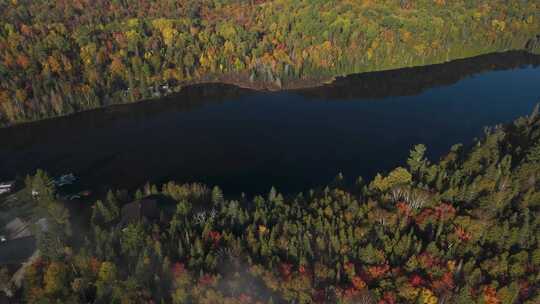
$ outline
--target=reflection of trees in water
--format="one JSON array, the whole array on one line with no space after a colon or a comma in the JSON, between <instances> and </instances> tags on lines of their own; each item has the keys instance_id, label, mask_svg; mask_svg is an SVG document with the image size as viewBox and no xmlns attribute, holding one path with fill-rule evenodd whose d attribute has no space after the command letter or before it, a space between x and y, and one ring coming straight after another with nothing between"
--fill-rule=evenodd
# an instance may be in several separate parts
<instances>
[{"instance_id":1,"label":"reflection of trees in water","mask_svg":"<svg viewBox=\"0 0 540 304\"><path fill-rule=\"evenodd\" d=\"M309 98L334 99L375 99L396 96L416 95L430 88L454 84L460 80L475 74L492 71L505 70L526 66L540 66L540 56L521 51L513 51L504 53L485 55L473 58L458 60L443 64L386 71L359 74L338 78L335 82L320 87L292 91ZM105 128L121 121L144 122L149 118L164 113L186 112L208 104L214 104L236 99L242 96L255 93L254 91L225 84L200 84L187 87L180 93L158 100L144 101L139 103L113 106L79 113L64 117L16 126L10 128L0 129L0 138L10 138L3 145L15 147L51 139L58 136L60 131L64 136L72 134L84 134L85 130L96 128Z\"/></svg>"},{"instance_id":2,"label":"reflection of trees in water","mask_svg":"<svg viewBox=\"0 0 540 304\"><path fill-rule=\"evenodd\" d=\"M187 87L180 93L167 98L126 105L114 106L0 130L2 145L0 149L0 180L11 179L17 174L25 174L37 168L43 168L54 174L73 172L92 187L102 185L129 188L138 186L149 180L158 182L170 180L203 181L228 187L229 191L246 190L239 185L256 180L251 187L256 194L280 177L280 187L298 187L317 182L314 172L323 179L336 173L331 168L354 167L360 157L350 155L365 150L361 157L379 159L377 169L391 166L398 154L379 154L376 150L382 147L387 150L399 136L401 146L421 142L417 138L436 136L446 130L442 127L429 134L419 135L417 123L401 130L380 128L377 119L365 119L363 123L349 129L341 129L334 138L335 131L322 122L328 108L315 107L311 110L312 103L302 101L302 96L331 100L349 98L354 99L409 95L417 94L428 88L451 84L476 73L540 64L540 56L533 56L520 51L484 56L440 65L355 75L337 80L335 84L287 93L260 93L224 84L210 84ZM328 142L352 138L362 131L363 139L350 141L346 149L338 153ZM261 101L246 105L242 102L232 102L228 108L227 101L244 100L249 101L262 97ZM369 149L357 148L368 140L377 145ZM360 168L365 176L374 173L370 166ZM391 114L404 108L389 112L385 105L379 105L378 110ZM284 97L273 106L265 104L265 99L274 100ZM296 101L295 106L288 110L284 106L290 100ZM282 121L293 122L292 127L280 127ZM415 104L400 102L406 108ZM349 107L339 108L340 113L347 111ZM426 123L442 126L427 119ZM349 123L357 116L349 115ZM470 134L465 129L461 129L462 134ZM317 165L319 158L326 160ZM210 105L224 103L222 107ZM281 153L282 149L287 149L288 153ZM298 113L307 114L301 118ZM278 138L280 131L284 136Z\"/></svg>"},{"instance_id":3,"label":"reflection of trees in water","mask_svg":"<svg viewBox=\"0 0 540 304\"><path fill-rule=\"evenodd\" d=\"M338 78L334 83L315 88L292 91L309 98L334 99L373 99L395 96L415 95L431 88L453 84L464 78L477 74L490 71L505 70L531 65L536 66L540 65L540 56L519 51L486 55L473 58L458 60L443 64L386 71L359 74ZM200 84L187 87L180 93L158 100L143 101L139 103L113 106L79 113L64 117L36 122L4 129L0 129L0 138L10 138L3 145L15 147L31 143L46 141L59 136L59 131L64 136L76 134L85 134L85 130L89 130L97 128L103 129L121 121L144 122L149 118L164 113L187 112L208 104L214 104L236 99L242 96L255 93L254 91L225 84Z\"/></svg>"},{"instance_id":4,"label":"reflection of trees in water","mask_svg":"<svg viewBox=\"0 0 540 304\"><path fill-rule=\"evenodd\" d=\"M226 84L201 84L187 87L181 92L174 95L157 100L150 100L132 104L117 105L78 113L67 116L20 125L9 128L0 129L0 138L10 138L2 144L9 146L19 146L29 142L35 143L46 139L74 134L86 134L85 130L108 127L118 122L124 121L143 122L149 118L164 113L187 112L208 104L216 104L235 99L248 94L253 91Z\"/></svg>"},{"instance_id":5,"label":"reflection of trees in water","mask_svg":"<svg viewBox=\"0 0 540 304\"><path fill-rule=\"evenodd\" d=\"M458 60L443 64L386 71L359 74L338 78L335 82L320 87L293 91L307 97L326 99L362 99L414 95L431 88L453 84L464 78L477 74L490 71L513 69L518 67L531 65L536 66L540 65L540 56L520 51L485 55L473 58ZM159 100L144 101L139 103L114 106L75 114L69 116L22 125L0 130L0 137L13 139L3 144L9 144L13 141L18 142L51 136L58 132L82 132L86 129L93 128L102 128L123 120L142 121L162 113L186 112L208 104L213 104L235 99L255 92L254 91L225 84L200 84L184 88L182 92Z\"/></svg>"},{"instance_id":6,"label":"reflection of trees in water","mask_svg":"<svg viewBox=\"0 0 540 304\"><path fill-rule=\"evenodd\" d=\"M370 98L375 99L396 96L407 96L416 95L428 89L436 87L450 85L472 75L491 71L506 70L531 65L536 66L540 65L540 56L521 51L514 51L510 52L485 55L472 58L457 60L442 64L385 71L358 74L338 78L334 83L311 89L297 90L302 95L315 98L334 99L357 99Z\"/></svg>"},{"instance_id":7,"label":"reflection of trees in water","mask_svg":"<svg viewBox=\"0 0 540 304\"><path fill-rule=\"evenodd\" d=\"M521 51L513 51L504 53L485 55L473 58L458 60L443 64L386 71L359 74L338 78L335 82L316 88L296 90L291 91L309 98L331 99L375 99L396 96L416 95L430 88L454 84L460 80L475 74L492 71L505 70L526 66L540 66L540 56ZM136 123L143 123L149 118L164 113L187 112L208 104L215 104L236 99L256 92L226 84L200 84L184 88L182 92L159 100L144 101L139 103L113 106L74 114L69 116L26 124L0 130L0 138L10 139L3 142L4 147L21 147L31 143L50 141L52 138L72 135L83 134L88 130L106 128L123 121L130 121Z\"/></svg>"}]
</instances>

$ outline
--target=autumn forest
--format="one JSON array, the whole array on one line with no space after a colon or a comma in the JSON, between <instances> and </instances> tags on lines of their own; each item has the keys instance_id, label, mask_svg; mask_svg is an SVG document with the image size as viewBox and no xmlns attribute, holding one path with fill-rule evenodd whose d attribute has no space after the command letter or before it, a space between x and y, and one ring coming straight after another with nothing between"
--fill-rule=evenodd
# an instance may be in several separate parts
<instances>
[{"instance_id":1,"label":"autumn forest","mask_svg":"<svg viewBox=\"0 0 540 304\"><path fill-rule=\"evenodd\" d=\"M0 122L5 125L57 116L109 105L159 97L179 91L185 85L204 82L226 82L259 89L277 89L313 86L341 75L429 64L494 52L518 49L540 52L540 40L536 36L540 31L539 4L535 1L452 1L438 0L332 1L198 0L176 1L142 1L108 0L90 1L0 0Z\"/></svg>"},{"instance_id":2,"label":"autumn forest","mask_svg":"<svg viewBox=\"0 0 540 304\"><path fill-rule=\"evenodd\" d=\"M0 0L0 299L0 303L231 304L339 303L344 304L540 304L540 104L531 109L540 76L540 2L516 0L135 0ZM302 191L286 191L271 184L302 186ZM111 185L115 180L137 183L134 187ZM374 173L357 163L374 163ZM230 190L235 185L249 188L237 193ZM331 174L343 169L356 175ZM249 191L262 185L269 191Z\"/></svg>"},{"instance_id":3,"label":"autumn forest","mask_svg":"<svg viewBox=\"0 0 540 304\"><path fill-rule=\"evenodd\" d=\"M24 188L17 194L18 200L29 202L34 217L46 216L49 220L49 230L36 234L40 255L26 271L19 297L29 303L377 303L381 304L412 303L436 304L441 303L518 303L535 304L540 300L540 219L538 215L540 204L540 116L537 108L533 113L510 124L486 129L486 134L471 147L456 144L439 162L431 163L425 156L426 148L422 145L415 146L404 166L368 181L359 178L353 187L344 187L343 176L338 175L327 187L285 196L273 188L265 195L227 199L219 187L209 188L202 184L180 184L172 182L159 186L148 184L133 193L112 190L102 199L92 203L85 230L71 224L69 211L82 212L72 204L62 201L50 177L43 170L26 178Z\"/></svg>"}]
</instances>

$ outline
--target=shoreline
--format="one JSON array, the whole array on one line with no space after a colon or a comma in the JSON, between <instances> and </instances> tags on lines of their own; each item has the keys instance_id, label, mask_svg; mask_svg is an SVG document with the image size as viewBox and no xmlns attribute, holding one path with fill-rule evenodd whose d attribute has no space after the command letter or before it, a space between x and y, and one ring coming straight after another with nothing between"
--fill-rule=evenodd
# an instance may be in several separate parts
<instances>
[{"instance_id":1,"label":"shoreline","mask_svg":"<svg viewBox=\"0 0 540 304\"><path fill-rule=\"evenodd\" d=\"M441 65L480 57L485 56L516 52L521 52L533 56L540 56L525 49L519 50L507 50L480 54L468 57L462 57L430 64L414 66L406 66L355 73L340 75L317 79L290 79L281 86L271 82L258 80L250 81L249 76L247 72L232 74L227 74L216 76L207 76L194 81L184 83L178 86L178 90L156 97L146 98L131 102L118 103L91 108L40 119L16 122L4 124L0 124L0 129L8 129L14 127L18 127L44 121L67 117L85 112L98 110L147 102L151 102L155 100L172 97L191 87L209 85L228 85L247 90L266 93L277 92L291 92L321 88L328 85L333 85L339 80L372 73L377 73Z\"/></svg>"}]
</instances>

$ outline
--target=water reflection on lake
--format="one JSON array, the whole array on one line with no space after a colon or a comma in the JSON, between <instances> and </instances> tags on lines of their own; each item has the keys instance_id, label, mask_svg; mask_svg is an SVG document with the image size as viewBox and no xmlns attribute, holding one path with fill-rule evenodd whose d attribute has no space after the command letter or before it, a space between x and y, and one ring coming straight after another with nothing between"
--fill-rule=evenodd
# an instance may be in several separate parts
<instances>
[{"instance_id":1,"label":"water reflection on lake","mask_svg":"<svg viewBox=\"0 0 540 304\"><path fill-rule=\"evenodd\" d=\"M160 100L107 108L0 130L0 181L41 168L56 174L73 171L91 189L104 189L107 185L130 189L149 181L157 183L172 180L183 182L195 181L222 186L226 194L267 192L272 185L286 193L302 191L328 183L339 171L352 180L358 176L371 177L376 173L404 163L410 148L417 143L427 144L429 157L434 161L457 142L470 143L475 136L480 136L484 126L507 122L530 112L539 99L540 57L518 52L483 56L440 65L356 75L338 79L335 83L312 89L283 92L256 92L227 85L200 85L188 88L178 95Z\"/></svg>"}]
</instances>

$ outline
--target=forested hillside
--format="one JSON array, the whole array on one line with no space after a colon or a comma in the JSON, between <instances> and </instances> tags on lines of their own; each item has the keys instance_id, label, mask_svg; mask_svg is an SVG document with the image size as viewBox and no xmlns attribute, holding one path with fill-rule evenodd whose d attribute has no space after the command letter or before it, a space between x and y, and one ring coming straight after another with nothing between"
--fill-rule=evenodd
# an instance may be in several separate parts
<instances>
[{"instance_id":1,"label":"forested hillside","mask_svg":"<svg viewBox=\"0 0 540 304\"><path fill-rule=\"evenodd\" d=\"M527 49L532 52L540 51L540 4L536 1L470 0L444 0L324 1L280 0L270 1L208 0L160 1L90 0L62 1L40 0L1 0L0 5L0 124L8 124L56 116L112 104L130 102L156 97L179 90L186 84L210 81L221 81L257 88L289 88L315 85L338 75L435 63L487 53L512 49Z\"/></svg>"},{"instance_id":2,"label":"forested hillside","mask_svg":"<svg viewBox=\"0 0 540 304\"><path fill-rule=\"evenodd\" d=\"M29 303L201 303L456 303L521 303L534 304L540 301L540 120L537 108L534 113L509 125L486 129L485 136L469 148L457 144L438 162L432 164L424 157L425 147L419 144L411 152L406 168L400 167L369 182L358 179L355 188L342 187L343 177L339 176L326 188L286 197L273 188L267 195L233 200L226 199L218 186L211 189L199 184L179 185L171 182L160 187L147 185L132 196L122 191L111 191L106 198L93 204L91 219L87 219L88 232L69 224L68 206L59 202L49 177L42 171L26 179L26 187L18 196L20 200L26 197L36 211L49 217L49 230L37 236L42 257L34 262L25 275L23 290L16 295ZM32 189L40 194L34 199L30 198Z\"/></svg>"}]
</instances>

